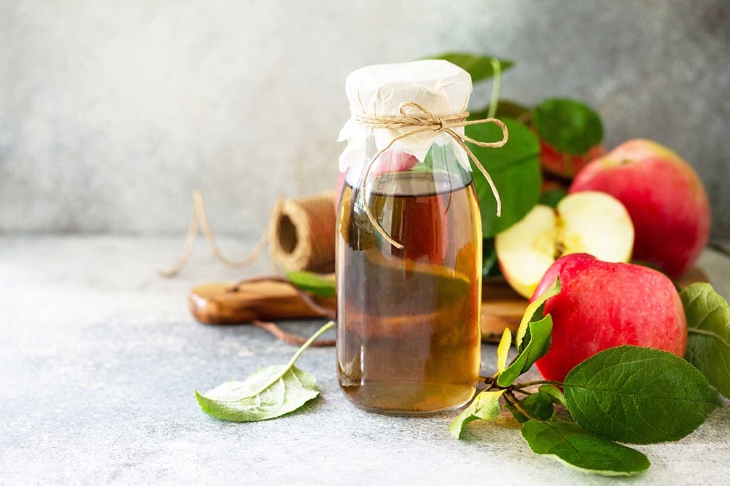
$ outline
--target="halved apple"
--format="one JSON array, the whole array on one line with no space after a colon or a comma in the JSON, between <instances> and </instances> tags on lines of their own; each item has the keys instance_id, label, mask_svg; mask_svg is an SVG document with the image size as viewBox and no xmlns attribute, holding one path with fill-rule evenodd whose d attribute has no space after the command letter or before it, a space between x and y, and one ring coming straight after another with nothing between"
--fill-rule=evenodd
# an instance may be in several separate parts
<instances>
[{"instance_id":1,"label":"halved apple","mask_svg":"<svg viewBox=\"0 0 730 486\"><path fill-rule=\"evenodd\" d=\"M542 205L537 205L519 222L495 237L495 246L498 260L504 276L513 289L526 298L530 298L544 274L556 259L563 255L574 253L588 253L606 262L628 262L631 258L634 239L634 229L631 218L622 203L612 196L601 192L587 191L569 195L560 201L555 209Z\"/></svg>"}]
</instances>

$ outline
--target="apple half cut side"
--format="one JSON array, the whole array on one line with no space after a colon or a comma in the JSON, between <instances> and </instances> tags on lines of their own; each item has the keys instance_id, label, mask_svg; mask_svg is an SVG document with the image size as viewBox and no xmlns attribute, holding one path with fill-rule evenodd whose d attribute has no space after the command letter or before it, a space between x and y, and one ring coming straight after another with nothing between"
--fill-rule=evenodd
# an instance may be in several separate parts
<instances>
[{"instance_id":1,"label":"apple half cut side","mask_svg":"<svg viewBox=\"0 0 730 486\"><path fill-rule=\"evenodd\" d=\"M569 195L560 201L555 209L542 205L537 205L519 222L495 237L495 246L498 260L504 276L513 289L526 298L530 298L547 269L561 256L574 253L587 253L607 262L630 262L634 240L634 229L632 221L624 205L614 197L600 192L586 191Z\"/></svg>"}]
</instances>

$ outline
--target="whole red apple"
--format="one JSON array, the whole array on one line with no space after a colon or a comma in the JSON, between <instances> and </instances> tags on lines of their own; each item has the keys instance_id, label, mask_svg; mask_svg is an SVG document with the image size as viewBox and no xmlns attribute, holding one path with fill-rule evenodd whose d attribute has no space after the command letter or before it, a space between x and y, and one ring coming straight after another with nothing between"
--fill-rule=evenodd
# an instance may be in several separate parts
<instances>
[{"instance_id":1,"label":"whole red apple","mask_svg":"<svg viewBox=\"0 0 730 486\"><path fill-rule=\"evenodd\" d=\"M570 189L570 193L589 190L606 192L615 197L625 205L635 226L634 259L654 264L672 276L679 276L692 266L708 242L710 230L710 208L705 188L694 170L674 152L653 141L636 139L626 142L604 156L588 164L576 177Z\"/></svg>"},{"instance_id":2,"label":"whole red apple","mask_svg":"<svg viewBox=\"0 0 730 486\"><path fill-rule=\"evenodd\" d=\"M547 271L533 294L533 300L546 291L559 275L562 286L561 293L547 300L544 314L551 314L553 321L552 344L547 354L537 361L537 367L546 379L562 381L571 369L584 360L605 349L622 345L634 345L659 349L684 356L687 337L687 324L681 300L672 282L662 273L647 267L632 264L603 262L588 254L571 254L558 259Z\"/></svg>"},{"instance_id":3,"label":"whole red apple","mask_svg":"<svg viewBox=\"0 0 730 486\"><path fill-rule=\"evenodd\" d=\"M542 168L545 172L555 174L564 178L571 179L584 167L593 160L606 154L605 146L602 143L590 148L588 152L582 155L573 155L561 153L555 148L540 139L541 152L540 156Z\"/></svg>"}]
</instances>

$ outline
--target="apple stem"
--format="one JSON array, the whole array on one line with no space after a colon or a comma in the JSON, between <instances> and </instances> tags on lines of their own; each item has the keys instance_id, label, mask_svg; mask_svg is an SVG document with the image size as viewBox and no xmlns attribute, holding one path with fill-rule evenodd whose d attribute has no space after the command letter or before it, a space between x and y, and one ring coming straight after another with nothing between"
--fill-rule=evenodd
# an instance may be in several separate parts
<instances>
[{"instance_id":1,"label":"apple stem","mask_svg":"<svg viewBox=\"0 0 730 486\"><path fill-rule=\"evenodd\" d=\"M535 417L526 410L519 402L512 392L513 391L508 391L504 394L506 402L508 402L514 407L523 415L529 419L542 422L543 421Z\"/></svg>"},{"instance_id":2,"label":"apple stem","mask_svg":"<svg viewBox=\"0 0 730 486\"><path fill-rule=\"evenodd\" d=\"M496 114L501 90L501 64L499 60L495 58L491 58L491 62L493 69L493 85L491 99L488 111L487 118L494 118Z\"/></svg>"},{"instance_id":3,"label":"apple stem","mask_svg":"<svg viewBox=\"0 0 730 486\"><path fill-rule=\"evenodd\" d=\"M517 384L512 386L515 390L532 386L539 385L548 384L562 387L564 384L563 382L551 380L535 380L537 381L526 382Z\"/></svg>"}]
</instances>

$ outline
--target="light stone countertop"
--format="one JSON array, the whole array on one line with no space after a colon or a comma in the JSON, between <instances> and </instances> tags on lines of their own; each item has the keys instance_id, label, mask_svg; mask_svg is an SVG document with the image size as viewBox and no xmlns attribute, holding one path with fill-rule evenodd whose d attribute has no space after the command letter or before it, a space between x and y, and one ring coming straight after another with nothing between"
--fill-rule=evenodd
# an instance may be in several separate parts
<instances>
[{"instance_id":1,"label":"light stone countertop","mask_svg":"<svg viewBox=\"0 0 730 486\"><path fill-rule=\"evenodd\" d=\"M241 379L262 366L286 362L295 350L259 329L246 326L206 326L198 324L186 309L186 295L193 285L213 281L228 281L269 271L265 259L245 271L222 268L200 242L193 261L180 277L168 281L157 276L154 269L172 262L179 251L179 239L99 237L38 237L6 235L0 238L0 418L0 485L51 484L250 484L385 485L496 484L496 477L503 484L721 484L730 475L730 407L719 411L694 433L678 443L638 447L652 460L652 467L641 476L628 480L586 476L532 453L515 429L480 423L470 424L465 440L455 441L446 430L453 413L420 418L385 417L360 411L344 398L335 380L334 348L308 350L297 364L316 375L323 395L300 411L278 420L235 425L210 418L199 409L192 391L205 391L229 379ZM699 262L722 295L730 296L730 259L708 250ZM321 325L321 321L286 324L287 329L306 336ZM241 254L254 243L223 239L223 251ZM484 373L493 371L495 346L483 345Z\"/></svg>"}]
</instances>

